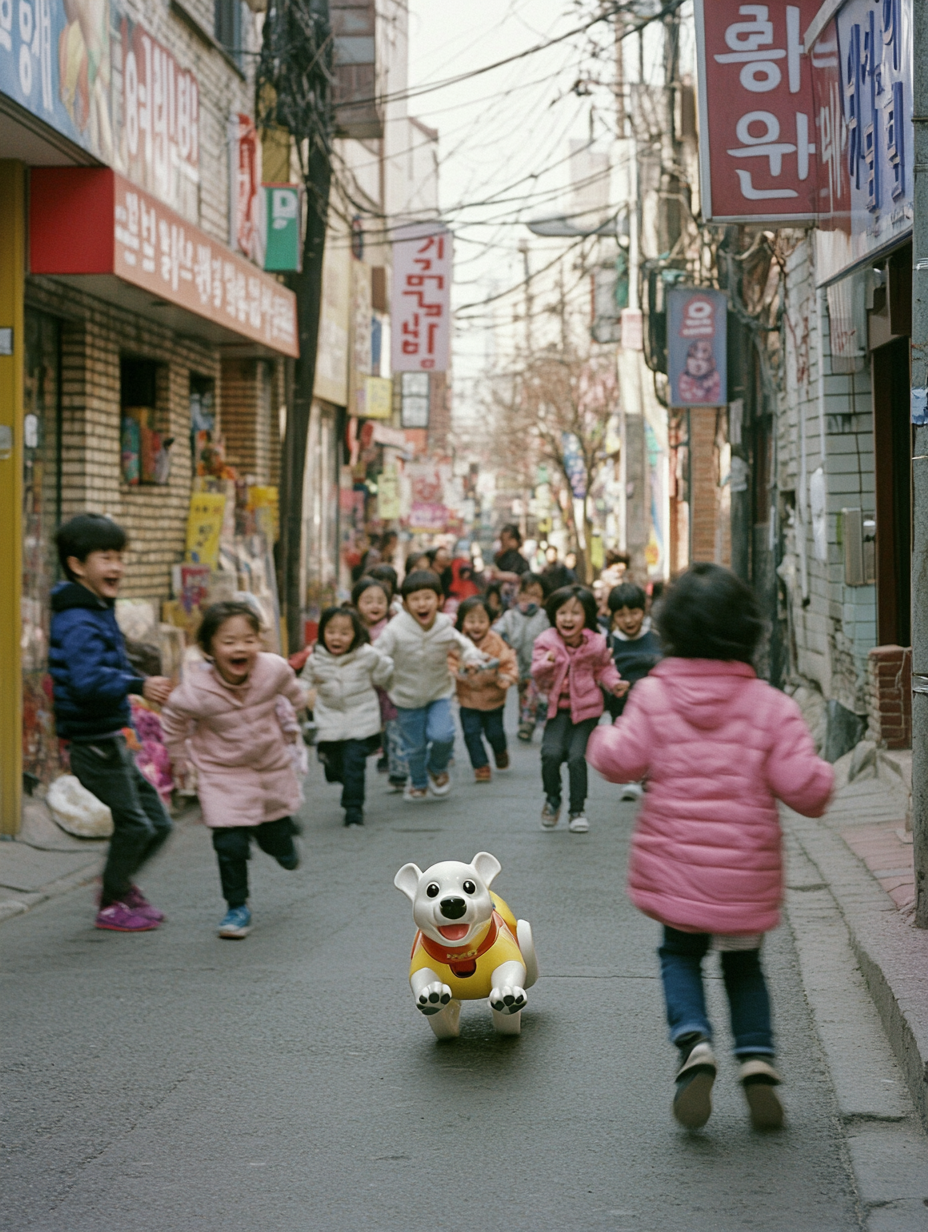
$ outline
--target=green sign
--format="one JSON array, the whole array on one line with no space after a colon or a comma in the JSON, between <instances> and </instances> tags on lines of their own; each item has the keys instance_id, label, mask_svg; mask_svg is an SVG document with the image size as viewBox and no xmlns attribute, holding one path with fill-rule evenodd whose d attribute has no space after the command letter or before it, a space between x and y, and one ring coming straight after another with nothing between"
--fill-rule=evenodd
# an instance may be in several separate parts
<instances>
[{"instance_id":1,"label":"green sign","mask_svg":"<svg viewBox=\"0 0 928 1232\"><path fill-rule=\"evenodd\" d=\"M266 198L267 238L264 270L275 272L300 271L302 262L301 222L302 218L302 187L298 185L263 185Z\"/></svg>"}]
</instances>

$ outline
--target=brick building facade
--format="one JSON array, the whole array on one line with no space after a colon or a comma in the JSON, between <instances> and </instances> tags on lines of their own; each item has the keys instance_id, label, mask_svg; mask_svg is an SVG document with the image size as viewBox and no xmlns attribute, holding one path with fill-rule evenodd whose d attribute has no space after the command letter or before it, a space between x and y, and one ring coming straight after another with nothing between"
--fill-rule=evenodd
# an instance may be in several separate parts
<instances>
[{"instance_id":1,"label":"brick building facade","mask_svg":"<svg viewBox=\"0 0 928 1232\"><path fill-rule=\"evenodd\" d=\"M230 144L231 120L253 110L253 52L260 44L259 20L238 0L185 0L157 6L126 0L102 9L109 24L92 31L71 22L62 0L50 0L51 38L68 40L69 55L85 56L89 93L83 109L60 74L70 66L52 59L51 107L38 90L25 98L0 49L1 177L14 187L0 205L0 232L20 242L0 253L4 277L10 275L9 315L14 345L8 368L0 357L0 427L8 423L12 441L11 470L4 513L15 539L0 560L13 634L0 645L0 672L6 681L22 676L23 691L6 689L0 723L2 830L17 830L21 781L40 793L59 769L45 668L51 587L60 576L52 541L57 522L81 511L103 512L125 527L129 537L123 598L150 601L156 614L172 595L172 568L184 559L188 516L196 469L194 430L206 422L195 417L209 407L212 440L225 446L225 465L251 484L276 486L279 470L281 407L285 401L286 357L297 352L271 337L272 311L290 313L295 339L295 305L276 279L240 255L229 184L238 149ZM26 213L37 205L34 168L62 168L68 225L57 228L35 274L37 227L26 228ZM85 188L101 163L117 172L112 221L87 208ZM127 276L118 264L121 243L140 274ZM141 236L124 208L141 202ZM160 447L155 474L145 453L146 440ZM206 294L200 281L203 252L212 281ZM109 243L112 266L91 266ZM126 447L138 422L137 457Z\"/></svg>"}]
</instances>

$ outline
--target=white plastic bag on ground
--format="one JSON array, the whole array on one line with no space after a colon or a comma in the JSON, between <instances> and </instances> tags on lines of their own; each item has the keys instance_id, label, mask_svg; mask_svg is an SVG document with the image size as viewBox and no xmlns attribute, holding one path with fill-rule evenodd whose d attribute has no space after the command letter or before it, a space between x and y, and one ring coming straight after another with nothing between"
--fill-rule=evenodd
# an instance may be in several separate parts
<instances>
[{"instance_id":1,"label":"white plastic bag on ground","mask_svg":"<svg viewBox=\"0 0 928 1232\"><path fill-rule=\"evenodd\" d=\"M110 809L85 788L74 775L62 775L53 781L47 792L46 802L56 823L69 834L84 838L107 838L113 833L113 821Z\"/></svg>"}]
</instances>

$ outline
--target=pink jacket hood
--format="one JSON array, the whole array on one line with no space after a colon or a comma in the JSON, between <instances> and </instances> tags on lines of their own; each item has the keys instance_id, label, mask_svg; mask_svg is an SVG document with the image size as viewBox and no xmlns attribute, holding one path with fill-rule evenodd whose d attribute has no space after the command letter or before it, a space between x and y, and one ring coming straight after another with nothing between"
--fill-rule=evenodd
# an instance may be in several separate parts
<instances>
[{"instance_id":1,"label":"pink jacket hood","mask_svg":"<svg viewBox=\"0 0 928 1232\"><path fill-rule=\"evenodd\" d=\"M611 727L598 727L591 735L587 750L588 762L611 782L649 781L633 837L629 871L629 891L633 902L648 916L685 931L717 933L761 933L777 926L783 887L783 864L777 799L807 816L821 816L828 806L833 786L833 768L816 756L812 740L796 702L756 677L752 667L736 662L666 658L634 687L622 717Z\"/></svg>"},{"instance_id":2,"label":"pink jacket hood","mask_svg":"<svg viewBox=\"0 0 928 1232\"><path fill-rule=\"evenodd\" d=\"M602 634L584 628L581 643L572 654L557 629L552 627L539 634L535 641L532 654L532 674L540 691L548 696L547 718L552 718L557 713L558 701L568 669L571 718L574 723L601 715L605 706L601 688L612 689L621 678L614 664L611 653ZM553 662L548 659L553 654Z\"/></svg>"}]
</instances>

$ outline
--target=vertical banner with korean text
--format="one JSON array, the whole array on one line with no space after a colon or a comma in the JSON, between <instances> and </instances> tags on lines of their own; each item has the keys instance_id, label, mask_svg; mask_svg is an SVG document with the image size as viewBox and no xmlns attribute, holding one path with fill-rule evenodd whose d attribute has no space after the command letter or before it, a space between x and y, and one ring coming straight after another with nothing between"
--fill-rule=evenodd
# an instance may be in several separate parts
<instances>
[{"instance_id":1,"label":"vertical banner with korean text","mask_svg":"<svg viewBox=\"0 0 928 1232\"><path fill-rule=\"evenodd\" d=\"M266 240L265 195L262 187L261 158L262 150L259 136L252 118L244 113L233 113L229 122L230 170L229 188L230 192L230 229L229 246L235 251L240 252L255 264L263 268Z\"/></svg>"},{"instance_id":2,"label":"vertical banner with korean text","mask_svg":"<svg viewBox=\"0 0 928 1232\"><path fill-rule=\"evenodd\" d=\"M667 292L668 375L670 386L669 405L676 408L724 405L727 401L727 297L719 290L677 286Z\"/></svg>"},{"instance_id":3,"label":"vertical banner with korean text","mask_svg":"<svg viewBox=\"0 0 928 1232\"><path fill-rule=\"evenodd\" d=\"M799 0L795 3L742 4L739 0L695 0L699 88L699 123L700 183L704 218L711 221L736 222L814 219L816 211L817 155L810 59L803 47L803 36L821 6L821 0Z\"/></svg>"},{"instance_id":4,"label":"vertical banner with korean text","mask_svg":"<svg viewBox=\"0 0 928 1232\"><path fill-rule=\"evenodd\" d=\"M391 348L392 371L397 372L448 371L450 356L450 295L452 272L452 234L438 222L411 224L396 229L393 240L393 272Z\"/></svg>"},{"instance_id":5,"label":"vertical banner with korean text","mask_svg":"<svg viewBox=\"0 0 928 1232\"><path fill-rule=\"evenodd\" d=\"M811 31L810 53L818 139L820 144L818 218L815 234L817 280L821 285L893 245L913 229L913 171L914 167L912 0L847 0L821 29Z\"/></svg>"}]
</instances>

